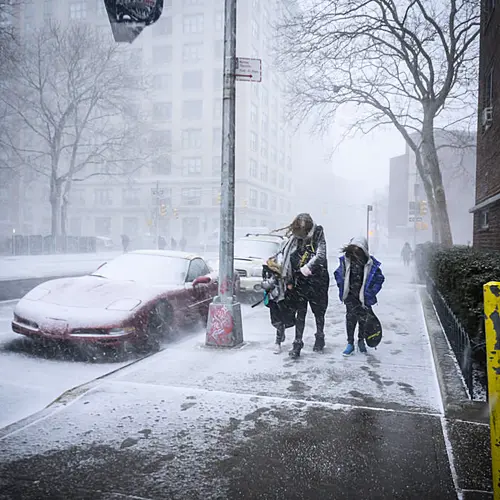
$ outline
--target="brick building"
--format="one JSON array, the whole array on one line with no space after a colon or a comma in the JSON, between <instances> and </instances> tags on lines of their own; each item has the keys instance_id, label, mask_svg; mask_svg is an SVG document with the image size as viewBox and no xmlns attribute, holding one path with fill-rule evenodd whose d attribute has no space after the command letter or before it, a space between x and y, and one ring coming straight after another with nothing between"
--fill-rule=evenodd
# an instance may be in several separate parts
<instances>
[{"instance_id":1,"label":"brick building","mask_svg":"<svg viewBox=\"0 0 500 500\"><path fill-rule=\"evenodd\" d=\"M478 125L476 179L476 204L470 211L474 214L474 244L475 248L500 250L500 76L500 3L490 0L482 0L482 12L480 42L479 82Z\"/></svg>"}]
</instances>

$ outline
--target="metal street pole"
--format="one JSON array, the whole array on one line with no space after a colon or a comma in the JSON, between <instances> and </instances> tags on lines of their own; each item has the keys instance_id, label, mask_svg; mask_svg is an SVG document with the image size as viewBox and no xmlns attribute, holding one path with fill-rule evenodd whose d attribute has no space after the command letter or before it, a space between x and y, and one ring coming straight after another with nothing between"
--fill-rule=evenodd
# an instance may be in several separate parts
<instances>
[{"instance_id":1,"label":"metal street pole","mask_svg":"<svg viewBox=\"0 0 500 500\"><path fill-rule=\"evenodd\" d=\"M370 213L372 210L372 205L367 205L367 216L366 233L366 237L368 245L369 245L369 240L370 222Z\"/></svg>"},{"instance_id":2,"label":"metal street pole","mask_svg":"<svg viewBox=\"0 0 500 500\"><path fill-rule=\"evenodd\" d=\"M235 123L236 91L235 87L236 75L236 25L237 19L236 0L225 0L224 55L224 71L222 121L222 154L221 187L220 234L219 259L219 274L218 295L210 306L206 336L206 345L232 347L243 343L243 337L240 305L234 299L234 229L235 207Z\"/></svg>"}]
</instances>

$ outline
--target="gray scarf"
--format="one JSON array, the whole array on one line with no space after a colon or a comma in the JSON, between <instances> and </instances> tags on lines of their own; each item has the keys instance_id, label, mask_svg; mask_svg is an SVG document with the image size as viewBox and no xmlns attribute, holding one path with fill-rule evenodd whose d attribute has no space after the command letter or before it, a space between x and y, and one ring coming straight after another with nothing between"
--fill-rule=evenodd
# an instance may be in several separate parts
<instances>
[{"instance_id":1,"label":"gray scarf","mask_svg":"<svg viewBox=\"0 0 500 500\"><path fill-rule=\"evenodd\" d=\"M282 268L282 276L287 283L293 282L293 272L290 259L292 254L296 251L299 245L312 239L316 227L315 223L304 240L294 235L291 236L287 242L282 252L283 254L283 259L281 264Z\"/></svg>"}]
</instances>

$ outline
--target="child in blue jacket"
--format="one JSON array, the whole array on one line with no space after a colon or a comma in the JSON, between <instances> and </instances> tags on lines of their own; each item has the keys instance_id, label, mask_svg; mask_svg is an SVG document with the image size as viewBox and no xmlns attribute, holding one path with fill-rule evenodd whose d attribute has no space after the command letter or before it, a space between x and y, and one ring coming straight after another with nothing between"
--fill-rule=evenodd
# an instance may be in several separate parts
<instances>
[{"instance_id":1,"label":"child in blue jacket","mask_svg":"<svg viewBox=\"0 0 500 500\"><path fill-rule=\"evenodd\" d=\"M369 254L367 240L363 237L352 239L343 249L344 254L340 259L340 264L334 274L339 290L339 297L346 307L346 327L348 344L343 353L344 357L354 354L354 333L358 323L358 350L363 353L367 353L364 337L364 324L372 306L378 302L376 296L380 290L385 279L380 267L381 263Z\"/></svg>"}]
</instances>

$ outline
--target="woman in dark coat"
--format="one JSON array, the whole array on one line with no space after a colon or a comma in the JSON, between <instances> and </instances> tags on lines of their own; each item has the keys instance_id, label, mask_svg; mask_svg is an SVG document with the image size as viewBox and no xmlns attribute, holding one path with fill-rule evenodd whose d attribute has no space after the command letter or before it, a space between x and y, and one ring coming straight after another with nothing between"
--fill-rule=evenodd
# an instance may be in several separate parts
<instances>
[{"instance_id":1,"label":"woman in dark coat","mask_svg":"<svg viewBox=\"0 0 500 500\"><path fill-rule=\"evenodd\" d=\"M283 250L282 261L282 275L296 309L295 339L293 343L293 347L289 354L294 358L299 357L303 345L303 336L308 305L310 305L316 320L316 329L314 351L321 352L325 345L325 337L324 332L325 316L328 304L329 275L328 271L326 242L322 226L316 225L309 214L303 213L298 215L286 229L289 239Z\"/></svg>"}]
</instances>

